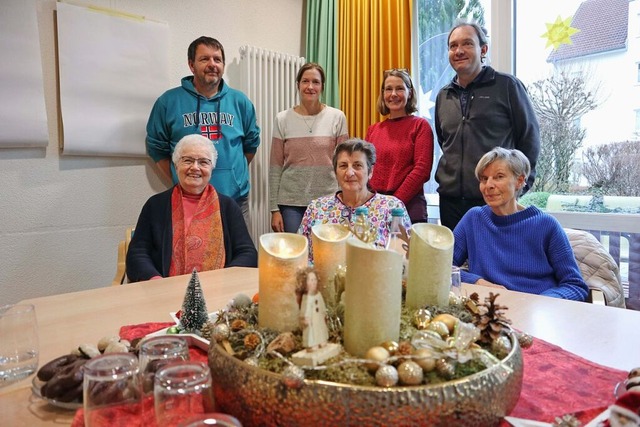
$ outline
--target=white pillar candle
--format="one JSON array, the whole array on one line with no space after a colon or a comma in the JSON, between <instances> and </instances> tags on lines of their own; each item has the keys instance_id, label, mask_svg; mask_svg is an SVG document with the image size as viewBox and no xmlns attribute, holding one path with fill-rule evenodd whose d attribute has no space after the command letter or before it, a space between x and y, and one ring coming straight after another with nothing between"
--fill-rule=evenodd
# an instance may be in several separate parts
<instances>
[{"instance_id":1,"label":"white pillar candle","mask_svg":"<svg viewBox=\"0 0 640 427\"><path fill-rule=\"evenodd\" d=\"M447 306L449 301L449 294L451 282L451 271L454 239L453 234L449 228L434 224L420 223L412 226L409 255L409 271L407 283L406 304L408 308L418 308L428 305Z\"/></svg>"},{"instance_id":2,"label":"white pillar candle","mask_svg":"<svg viewBox=\"0 0 640 427\"><path fill-rule=\"evenodd\" d=\"M273 329L280 332L292 331L299 326L298 317L299 308L297 304L295 291L296 287L296 276L298 271L305 268L308 263L308 245L307 240L304 236L292 233L270 233L260 236L258 265L259 269L259 312L258 319L260 327Z\"/></svg>"},{"instance_id":3,"label":"white pillar candle","mask_svg":"<svg viewBox=\"0 0 640 427\"><path fill-rule=\"evenodd\" d=\"M346 276L344 342L346 351L356 357L363 357L370 348L386 341L398 341L399 337L402 296L402 257L397 252L372 248L359 240L352 238L347 240L346 249L347 271Z\"/></svg>"},{"instance_id":4,"label":"white pillar candle","mask_svg":"<svg viewBox=\"0 0 640 427\"><path fill-rule=\"evenodd\" d=\"M320 289L327 305L332 306L336 304L336 294L334 284L334 276L339 265L346 266L346 242L351 233L346 227L338 224L319 224L312 227L312 241L314 266L319 280Z\"/></svg>"}]
</instances>

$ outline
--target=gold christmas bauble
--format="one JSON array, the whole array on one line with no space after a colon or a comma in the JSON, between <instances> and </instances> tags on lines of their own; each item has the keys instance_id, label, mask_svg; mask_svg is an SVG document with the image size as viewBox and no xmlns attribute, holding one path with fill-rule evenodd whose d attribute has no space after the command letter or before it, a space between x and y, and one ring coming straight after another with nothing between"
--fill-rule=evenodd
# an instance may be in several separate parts
<instances>
[{"instance_id":1,"label":"gold christmas bauble","mask_svg":"<svg viewBox=\"0 0 640 427\"><path fill-rule=\"evenodd\" d=\"M520 346L523 348L530 348L533 343L533 337L530 335L523 332L517 334L517 338Z\"/></svg>"},{"instance_id":2,"label":"gold christmas bauble","mask_svg":"<svg viewBox=\"0 0 640 427\"><path fill-rule=\"evenodd\" d=\"M427 310L422 308L415 311L413 318L413 324L418 330L422 330L426 329L432 317L431 313Z\"/></svg>"},{"instance_id":3,"label":"gold christmas bauble","mask_svg":"<svg viewBox=\"0 0 640 427\"><path fill-rule=\"evenodd\" d=\"M459 319L452 315L447 313L443 313L436 316L431 320L434 322L440 322L444 323L447 327L450 335L451 334L452 334L459 320Z\"/></svg>"},{"instance_id":4,"label":"gold christmas bauble","mask_svg":"<svg viewBox=\"0 0 640 427\"><path fill-rule=\"evenodd\" d=\"M365 359L371 360L375 362L383 362L390 357L389 351L385 348L381 346L375 346L370 348L365 355ZM366 363L365 365L367 369L371 372L376 372L381 365L381 363Z\"/></svg>"},{"instance_id":5,"label":"gold christmas bauble","mask_svg":"<svg viewBox=\"0 0 640 427\"><path fill-rule=\"evenodd\" d=\"M440 359L436 361L436 369L439 374L448 379L452 378L455 374L455 367L448 361L444 359Z\"/></svg>"},{"instance_id":6,"label":"gold christmas bauble","mask_svg":"<svg viewBox=\"0 0 640 427\"><path fill-rule=\"evenodd\" d=\"M425 348L419 348L414 353L414 360L425 372L429 372L434 369L436 364L436 360L433 356L432 350Z\"/></svg>"},{"instance_id":7,"label":"gold christmas bauble","mask_svg":"<svg viewBox=\"0 0 640 427\"><path fill-rule=\"evenodd\" d=\"M505 335L501 335L496 339L492 342L491 347L493 351L498 357L502 358L508 354L511 350L512 346L510 339Z\"/></svg>"},{"instance_id":8,"label":"gold christmas bauble","mask_svg":"<svg viewBox=\"0 0 640 427\"><path fill-rule=\"evenodd\" d=\"M418 385L422 383L424 376L423 369L414 361L409 360L400 364L397 370L400 383L404 385Z\"/></svg>"},{"instance_id":9,"label":"gold christmas bauble","mask_svg":"<svg viewBox=\"0 0 640 427\"><path fill-rule=\"evenodd\" d=\"M386 341L380 344L380 346L387 350L391 355L395 354L395 353L398 349L399 345L397 342L393 341L389 340L391 341Z\"/></svg>"},{"instance_id":10,"label":"gold christmas bauble","mask_svg":"<svg viewBox=\"0 0 640 427\"><path fill-rule=\"evenodd\" d=\"M427 328L427 330L429 330L437 333L440 337L444 338L448 337L449 333L449 329L447 325L443 322L442 321L438 321L434 320L430 322Z\"/></svg>"}]
</instances>

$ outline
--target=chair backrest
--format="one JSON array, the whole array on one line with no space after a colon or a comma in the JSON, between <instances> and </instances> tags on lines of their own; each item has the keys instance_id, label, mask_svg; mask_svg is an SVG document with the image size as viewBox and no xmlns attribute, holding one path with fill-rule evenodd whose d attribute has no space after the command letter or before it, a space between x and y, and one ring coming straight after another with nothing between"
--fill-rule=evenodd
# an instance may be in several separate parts
<instances>
[{"instance_id":1,"label":"chair backrest","mask_svg":"<svg viewBox=\"0 0 640 427\"><path fill-rule=\"evenodd\" d=\"M611 306L625 308L625 304L624 293L621 282L619 267L603 245L590 233L586 231L564 228L575 255L578 266L585 281L590 289L603 292L606 305Z\"/></svg>"},{"instance_id":2,"label":"chair backrest","mask_svg":"<svg viewBox=\"0 0 640 427\"><path fill-rule=\"evenodd\" d=\"M118 245L117 264L116 273L112 282L112 286L117 286L121 285L124 281L126 273L126 244L124 240L121 240Z\"/></svg>"},{"instance_id":3,"label":"chair backrest","mask_svg":"<svg viewBox=\"0 0 640 427\"><path fill-rule=\"evenodd\" d=\"M126 230L125 235L125 240L120 241L118 245L117 265L116 269L116 273L112 282L112 286L118 286L128 282L126 275L126 257L130 242L134 232L135 228L131 227Z\"/></svg>"}]
</instances>

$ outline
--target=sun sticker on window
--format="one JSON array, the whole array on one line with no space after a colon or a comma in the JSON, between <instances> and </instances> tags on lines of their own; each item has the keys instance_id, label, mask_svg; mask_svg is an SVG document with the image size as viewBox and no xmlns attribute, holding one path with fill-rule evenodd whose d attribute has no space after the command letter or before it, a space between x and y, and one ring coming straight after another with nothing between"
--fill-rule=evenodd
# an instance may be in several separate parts
<instances>
[{"instance_id":1,"label":"sun sticker on window","mask_svg":"<svg viewBox=\"0 0 640 427\"><path fill-rule=\"evenodd\" d=\"M554 23L546 23L547 31L540 36L547 39L546 48L552 45L555 50L563 44L572 45L571 36L581 30L569 26L571 25L572 17L569 17L564 20L558 15Z\"/></svg>"}]
</instances>

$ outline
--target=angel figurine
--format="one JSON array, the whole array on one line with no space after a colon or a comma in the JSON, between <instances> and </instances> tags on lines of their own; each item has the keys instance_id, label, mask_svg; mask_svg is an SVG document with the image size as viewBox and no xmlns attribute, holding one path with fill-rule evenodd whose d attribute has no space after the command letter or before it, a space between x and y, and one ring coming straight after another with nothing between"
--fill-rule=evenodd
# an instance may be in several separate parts
<instances>
[{"instance_id":1,"label":"angel figurine","mask_svg":"<svg viewBox=\"0 0 640 427\"><path fill-rule=\"evenodd\" d=\"M326 306L322 294L318 288L318 277L313 267L307 267L299 272L297 276L298 286L296 291L300 312L299 317L300 325L303 331L302 340L302 345L310 351L313 351L327 344L328 338L328 330L326 322Z\"/></svg>"}]
</instances>

